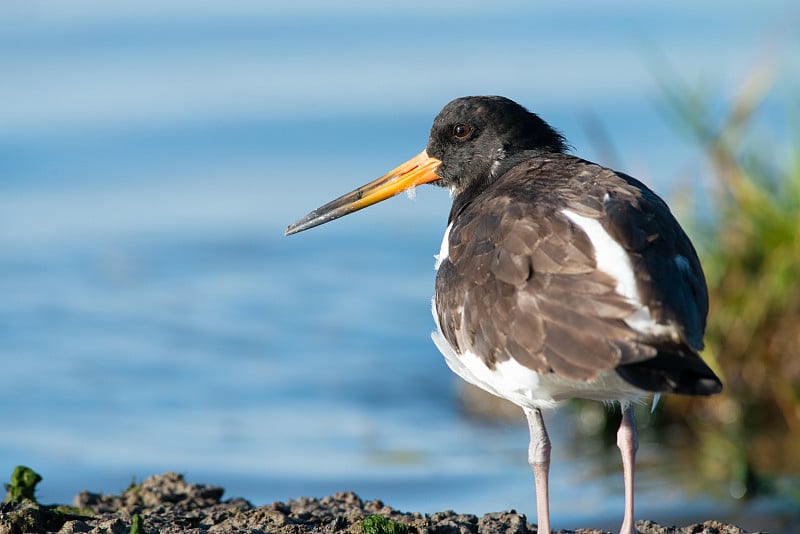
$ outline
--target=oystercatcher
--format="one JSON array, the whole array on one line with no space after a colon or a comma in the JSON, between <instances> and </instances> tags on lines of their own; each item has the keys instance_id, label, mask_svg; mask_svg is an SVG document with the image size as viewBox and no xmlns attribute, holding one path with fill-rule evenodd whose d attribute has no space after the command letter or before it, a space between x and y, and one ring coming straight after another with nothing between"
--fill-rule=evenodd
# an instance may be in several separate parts
<instances>
[{"instance_id":1,"label":"oystercatcher","mask_svg":"<svg viewBox=\"0 0 800 534\"><path fill-rule=\"evenodd\" d=\"M432 337L451 369L464 380L522 407L530 430L529 462L535 475L539 533L550 532L548 482L551 446L540 411L572 397L620 403L623 415L616 439L623 461L625 504L621 533L634 533L634 463L638 444L631 404L654 392L707 395L721 392L722 383L700 357L708 308L707 288L702 268L694 247L664 201L637 179L566 153L565 139L537 115L503 96L461 97L447 104L435 118L426 150L386 175L309 213L286 229L287 235L311 228L383 200L412 187L428 182L447 188L454 198L438 259L433 309L436 331Z\"/></svg>"}]
</instances>

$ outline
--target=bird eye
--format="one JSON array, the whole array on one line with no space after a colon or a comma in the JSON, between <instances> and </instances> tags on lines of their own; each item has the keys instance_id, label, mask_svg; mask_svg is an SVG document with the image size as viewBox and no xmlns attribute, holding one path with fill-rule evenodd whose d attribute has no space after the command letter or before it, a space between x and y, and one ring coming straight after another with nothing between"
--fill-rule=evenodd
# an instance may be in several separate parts
<instances>
[{"instance_id":1,"label":"bird eye","mask_svg":"<svg viewBox=\"0 0 800 534\"><path fill-rule=\"evenodd\" d=\"M453 126L453 135L458 139L464 139L468 137L473 131L473 127L468 124L460 123Z\"/></svg>"}]
</instances>

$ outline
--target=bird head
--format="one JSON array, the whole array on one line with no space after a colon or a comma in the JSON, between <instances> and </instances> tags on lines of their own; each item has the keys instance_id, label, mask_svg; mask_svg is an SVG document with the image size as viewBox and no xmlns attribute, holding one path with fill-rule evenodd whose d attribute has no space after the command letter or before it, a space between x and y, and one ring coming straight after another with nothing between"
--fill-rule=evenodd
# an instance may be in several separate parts
<instances>
[{"instance_id":1,"label":"bird head","mask_svg":"<svg viewBox=\"0 0 800 534\"><path fill-rule=\"evenodd\" d=\"M501 96L473 96L459 98L448 103L434 119L426 149L416 156L376 180L358 188L314 210L288 227L285 235L290 235L325 223L386 199L399 193L425 183L432 183L448 188L455 197L467 191L482 190L517 163L536 154L565 151L566 147L563 137L538 116L511 100Z\"/></svg>"}]
</instances>

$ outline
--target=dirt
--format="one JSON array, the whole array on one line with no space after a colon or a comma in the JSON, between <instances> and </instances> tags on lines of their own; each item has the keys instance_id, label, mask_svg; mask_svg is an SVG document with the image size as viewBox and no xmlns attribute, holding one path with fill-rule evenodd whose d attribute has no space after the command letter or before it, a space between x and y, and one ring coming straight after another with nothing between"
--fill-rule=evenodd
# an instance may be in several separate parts
<instances>
[{"instance_id":1,"label":"dirt","mask_svg":"<svg viewBox=\"0 0 800 534\"><path fill-rule=\"evenodd\" d=\"M118 495L105 495L83 491L75 497L71 507L42 506L27 500L15 505L5 503L0 506L0 534L31 532L90 533L203 533L207 532L276 533L294 534L347 532L370 534L523 534L536 532L536 527L527 522L526 516L513 511L487 514L481 517L447 511L432 514L406 513L395 510L378 500L364 501L351 491L320 498L303 498L256 507L242 498L222 500L224 489L217 486L189 483L178 473L166 473L152 476ZM664 527L649 521L638 521L635 526L643 534L746 534L741 528L713 521L682 527ZM574 531L583 534L604 532L588 528Z\"/></svg>"}]
</instances>

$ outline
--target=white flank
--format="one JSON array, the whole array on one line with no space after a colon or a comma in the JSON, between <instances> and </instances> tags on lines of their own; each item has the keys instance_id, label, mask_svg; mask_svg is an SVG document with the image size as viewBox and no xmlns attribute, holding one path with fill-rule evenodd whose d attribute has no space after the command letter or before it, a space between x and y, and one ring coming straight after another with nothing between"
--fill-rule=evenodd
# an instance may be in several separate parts
<instances>
[{"instance_id":1,"label":"white flank","mask_svg":"<svg viewBox=\"0 0 800 534\"><path fill-rule=\"evenodd\" d=\"M610 371L601 374L594 380L590 382L568 380L551 373L542 375L510 359L497 363L493 369L487 367L483 359L469 349L461 353L448 342L441 330L434 298L432 302L432 313L437 328L430 337L444 357L449 368L462 379L492 394L506 399L523 408L552 408L560 401L572 398L583 398L608 402L624 402L639 401L646 393L622 380L616 372Z\"/></svg>"},{"instance_id":2,"label":"white flank","mask_svg":"<svg viewBox=\"0 0 800 534\"><path fill-rule=\"evenodd\" d=\"M538 390L540 375L512 361L505 362L501 365L496 366L494 370L488 368L480 357L471 352L459 354L442 333L436 309L435 297L432 301L432 314L436 325L436 329L431 336L434 343L444 357L448 366L453 372L466 381L492 394L509 400L520 406L531 407L551 407L555 405L555 401L551 398L541 398L534 404L535 394Z\"/></svg>"},{"instance_id":3,"label":"white flank","mask_svg":"<svg viewBox=\"0 0 800 534\"><path fill-rule=\"evenodd\" d=\"M566 216L588 236L594 249L598 269L612 276L617 282L616 291L641 307L641 304L636 286L636 281L630 260L625 250L607 233L598 220L580 215L565 209L561 211Z\"/></svg>"},{"instance_id":4,"label":"white flank","mask_svg":"<svg viewBox=\"0 0 800 534\"><path fill-rule=\"evenodd\" d=\"M560 211L587 235L593 246L598 269L609 275L616 280L616 291L630 301L637 308L625 321L631 328L645 334L667 336L676 339L681 336L673 325L659 324L653 319L647 306L643 304L639 295L631 262L625 250L607 233L598 220L577 214L565 209ZM680 267L680 258L689 265L686 259L679 256L674 259Z\"/></svg>"},{"instance_id":5,"label":"white flank","mask_svg":"<svg viewBox=\"0 0 800 534\"><path fill-rule=\"evenodd\" d=\"M438 270L442 263L444 261L448 258L449 252L449 235L452 227L452 223L450 223L445 231L439 253L434 256L435 262L434 269Z\"/></svg>"}]
</instances>

